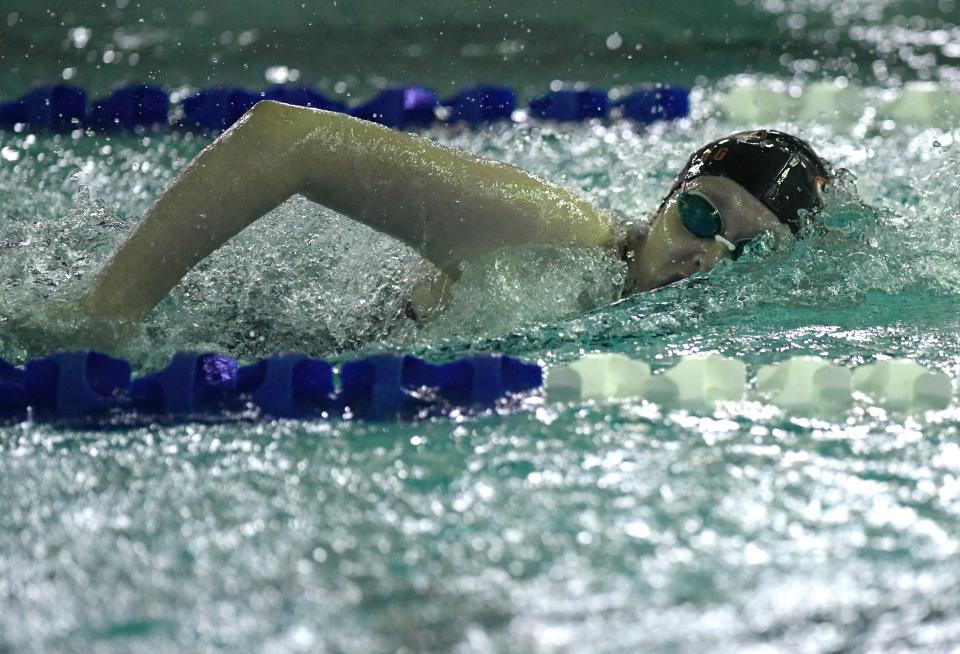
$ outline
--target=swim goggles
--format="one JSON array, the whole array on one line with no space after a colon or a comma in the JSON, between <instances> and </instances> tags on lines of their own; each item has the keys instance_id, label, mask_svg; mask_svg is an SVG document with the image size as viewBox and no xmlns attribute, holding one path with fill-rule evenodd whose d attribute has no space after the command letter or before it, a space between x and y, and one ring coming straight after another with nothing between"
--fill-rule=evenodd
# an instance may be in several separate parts
<instances>
[{"instance_id":1,"label":"swim goggles","mask_svg":"<svg viewBox=\"0 0 960 654\"><path fill-rule=\"evenodd\" d=\"M676 195L676 202L680 218L682 224L689 232L698 237L716 240L725 246L731 253L734 260L739 259L750 239L740 241L734 244L723 236L724 228L722 217L718 209L703 194L693 191L682 191Z\"/></svg>"}]
</instances>

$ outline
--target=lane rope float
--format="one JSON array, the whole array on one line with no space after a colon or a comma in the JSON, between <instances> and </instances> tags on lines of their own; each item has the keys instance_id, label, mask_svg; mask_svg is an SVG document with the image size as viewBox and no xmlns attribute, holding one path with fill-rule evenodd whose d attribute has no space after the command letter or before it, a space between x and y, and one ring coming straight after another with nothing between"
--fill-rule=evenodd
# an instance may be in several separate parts
<instances>
[{"instance_id":1,"label":"lane rope float","mask_svg":"<svg viewBox=\"0 0 960 654\"><path fill-rule=\"evenodd\" d=\"M654 374L647 363L619 354L591 354L569 364L547 368L508 356L478 354L438 365L408 354L380 354L336 365L297 353L274 355L244 366L234 358L211 352L179 352L164 369L133 377L130 362L93 351L60 352L17 367L0 359L0 422L9 423L27 419L95 428L200 420L212 422L255 418L404 420L505 407L542 393L550 403L641 399L667 408L710 413L721 403L754 400L774 405L791 415L836 415L846 411L859 399L888 410L914 412L946 409L951 403L954 391L950 378L908 359L883 360L849 369L818 357L798 356L759 367L751 379L745 362L717 355L691 355Z\"/></svg>"},{"instance_id":2,"label":"lane rope float","mask_svg":"<svg viewBox=\"0 0 960 654\"><path fill-rule=\"evenodd\" d=\"M227 129L260 100L271 100L343 113L398 129L424 128L434 124L463 124L475 128L492 122L513 120L524 115L555 122L579 122L618 115L643 124L686 117L690 111L689 92L683 88L660 85L642 87L614 102L603 89L554 90L532 100L525 112L518 112L517 95L506 86L480 86L464 88L451 97L440 99L435 91L421 86L393 86L384 89L368 100L352 107L327 97L312 87L277 85L257 92L240 87L222 86L204 88L174 103L169 92L157 85L135 84L115 88L109 96L88 101L88 92L79 86L57 84L37 86L22 96L0 104L0 128L17 132L66 132L88 129L103 133L139 131L153 129L193 130L214 133Z\"/></svg>"}]
</instances>

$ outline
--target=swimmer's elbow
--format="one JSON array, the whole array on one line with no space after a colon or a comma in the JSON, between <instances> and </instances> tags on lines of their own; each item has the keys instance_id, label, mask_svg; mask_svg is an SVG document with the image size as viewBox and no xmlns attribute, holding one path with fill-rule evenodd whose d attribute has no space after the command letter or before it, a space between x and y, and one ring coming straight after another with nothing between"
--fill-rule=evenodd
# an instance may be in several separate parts
<instances>
[{"instance_id":1,"label":"swimmer's elbow","mask_svg":"<svg viewBox=\"0 0 960 654\"><path fill-rule=\"evenodd\" d=\"M258 102L242 116L236 125L249 125L248 129L271 130L284 130L287 134L291 131L298 132L303 132L314 128L319 120L331 113L315 109L265 99ZM279 134L274 131L274 135Z\"/></svg>"},{"instance_id":2,"label":"swimmer's elbow","mask_svg":"<svg viewBox=\"0 0 960 654\"><path fill-rule=\"evenodd\" d=\"M253 125L264 124L275 124L288 121L305 108L286 104L272 100L262 100L257 103L244 114L238 122L238 124L249 123Z\"/></svg>"}]
</instances>

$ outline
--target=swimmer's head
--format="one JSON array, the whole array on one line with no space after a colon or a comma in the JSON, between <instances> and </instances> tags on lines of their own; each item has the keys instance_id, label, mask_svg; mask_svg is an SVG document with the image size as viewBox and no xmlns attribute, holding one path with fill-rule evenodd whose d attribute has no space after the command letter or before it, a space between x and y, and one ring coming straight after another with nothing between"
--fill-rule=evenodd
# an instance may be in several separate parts
<instances>
[{"instance_id":1,"label":"swimmer's head","mask_svg":"<svg viewBox=\"0 0 960 654\"><path fill-rule=\"evenodd\" d=\"M721 259L739 256L745 244L764 231L781 231L796 234L803 225L804 217L817 211L822 205L821 190L829 181L829 166L802 140L778 131L761 130L734 134L708 144L692 155L650 223L649 235L637 248L630 268L627 289L631 291L649 290L712 268Z\"/></svg>"},{"instance_id":2,"label":"swimmer's head","mask_svg":"<svg viewBox=\"0 0 960 654\"><path fill-rule=\"evenodd\" d=\"M757 199L794 233L798 232L802 224L801 211L811 213L823 206L820 195L823 186L829 182L828 166L805 141L791 135L773 130L759 130L737 133L707 144L691 156L664 202L665 203L685 185L699 177L707 175L723 177L735 182Z\"/></svg>"}]
</instances>

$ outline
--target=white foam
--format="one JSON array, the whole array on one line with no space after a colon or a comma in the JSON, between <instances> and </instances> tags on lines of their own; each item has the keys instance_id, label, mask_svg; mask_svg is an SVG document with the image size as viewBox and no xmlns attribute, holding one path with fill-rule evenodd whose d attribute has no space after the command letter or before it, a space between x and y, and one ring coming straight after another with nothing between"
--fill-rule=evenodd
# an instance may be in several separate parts
<instances>
[{"instance_id":1,"label":"white foam","mask_svg":"<svg viewBox=\"0 0 960 654\"><path fill-rule=\"evenodd\" d=\"M755 83L742 84L731 88L721 99L719 105L725 115L742 122L766 123L784 120L808 120L839 127L851 126L867 116L874 116L878 120L893 120L898 123L926 127L951 127L960 117L960 92L929 82L909 82L901 88L879 95L833 81L811 82L798 92L789 93L785 90L769 88Z\"/></svg>"},{"instance_id":2,"label":"white foam","mask_svg":"<svg viewBox=\"0 0 960 654\"><path fill-rule=\"evenodd\" d=\"M736 401L744 398L746 379L746 366L738 360L716 355L695 355L683 359L673 367L649 379L644 388L644 396L649 400L667 406L682 406L686 408L712 408L717 401Z\"/></svg>"},{"instance_id":3,"label":"white foam","mask_svg":"<svg viewBox=\"0 0 960 654\"><path fill-rule=\"evenodd\" d=\"M897 410L905 410L942 409L947 407L951 401L953 389L950 379L942 373L931 371L909 359L891 359L858 367L853 374L853 388L865 394L875 403L886 408Z\"/></svg>"},{"instance_id":4,"label":"white foam","mask_svg":"<svg viewBox=\"0 0 960 654\"><path fill-rule=\"evenodd\" d=\"M814 416L849 409L854 399L853 390L862 393L870 402L890 409L915 411L944 409L950 404L953 393L952 381L943 373L931 371L908 359L895 359L862 366L853 371L816 356L799 356L758 368L754 396L791 413L806 412ZM607 399L642 398L666 407L694 410L712 410L718 402L741 400L745 398L747 371L744 362L717 355L695 355L683 358L674 366L653 376L647 363L619 354L592 354L568 365L551 368L546 372L545 387L548 398L555 401L577 401L587 399Z\"/></svg>"},{"instance_id":5,"label":"white foam","mask_svg":"<svg viewBox=\"0 0 960 654\"><path fill-rule=\"evenodd\" d=\"M852 400L851 384L852 374L848 369L833 364L821 358L813 356L797 356L777 363L761 367L758 372L756 382L756 394L762 398L789 411L808 411L816 413L849 407Z\"/></svg>"},{"instance_id":6,"label":"white foam","mask_svg":"<svg viewBox=\"0 0 960 654\"><path fill-rule=\"evenodd\" d=\"M898 94L878 107L878 117L890 119L923 127L938 126L951 126L960 116L960 94L929 82L911 82L904 85Z\"/></svg>"},{"instance_id":7,"label":"white foam","mask_svg":"<svg viewBox=\"0 0 960 654\"><path fill-rule=\"evenodd\" d=\"M834 125L847 125L855 123L863 116L865 107L865 99L860 91L851 87L830 81L819 81L810 84L804 88L803 92L798 100L799 106L796 110L796 117L802 120L811 120Z\"/></svg>"},{"instance_id":8,"label":"white foam","mask_svg":"<svg viewBox=\"0 0 960 654\"><path fill-rule=\"evenodd\" d=\"M545 384L547 395L552 399L564 400L597 399L615 399L641 396L645 382L650 376L650 367L644 362L635 360L621 354L591 354L569 365L550 369L547 374Z\"/></svg>"},{"instance_id":9,"label":"white foam","mask_svg":"<svg viewBox=\"0 0 960 654\"><path fill-rule=\"evenodd\" d=\"M739 120L750 123L765 123L775 121L788 112L791 105L791 98L784 93L754 85L746 85L733 87L722 100L721 105L726 114Z\"/></svg>"}]
</instances>

